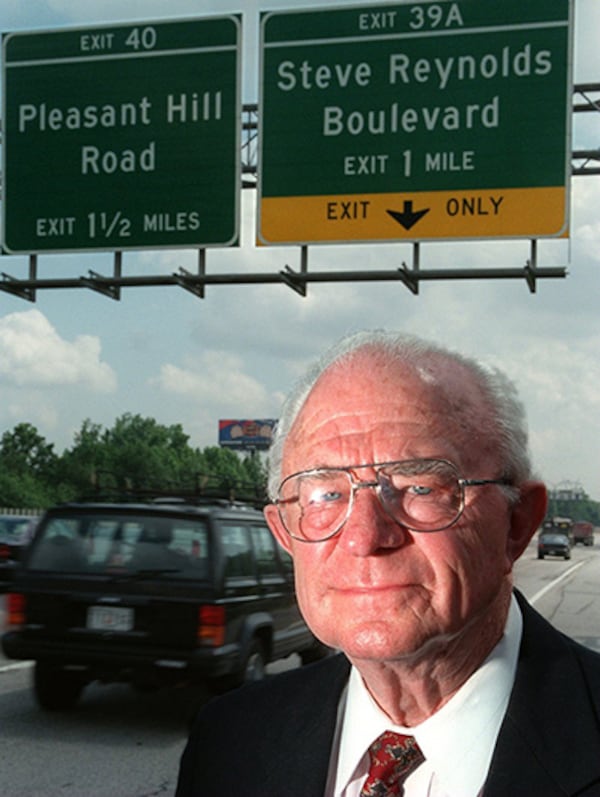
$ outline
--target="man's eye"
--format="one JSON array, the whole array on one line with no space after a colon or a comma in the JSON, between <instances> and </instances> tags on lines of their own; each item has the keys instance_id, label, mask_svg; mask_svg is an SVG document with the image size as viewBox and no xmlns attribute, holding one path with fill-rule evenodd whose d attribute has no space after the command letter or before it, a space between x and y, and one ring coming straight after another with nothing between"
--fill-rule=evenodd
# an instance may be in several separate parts
<instances>
[{"instance_id":1,"label":"man's eye","mask_svg":"<svg viewBox=\"0 0 600 797\"><path fill-rule=\"evenodd\" d=\"M316 493L313 497L313 501L321 503L328 503L340 500L343 494L339 491L326 491L328 492Z\"/></svg>"},{"instance_id":2,"label":"man's eye","mask_svg":"<svg viewBox=\"0 0 600 797\"><path fill-rule=\"evenodd\" d=\"M432 488L424 485L413 485L409 488L409 492L415 495L422 496L430 495L433 491Z\"/></svg>"}]
</instances>

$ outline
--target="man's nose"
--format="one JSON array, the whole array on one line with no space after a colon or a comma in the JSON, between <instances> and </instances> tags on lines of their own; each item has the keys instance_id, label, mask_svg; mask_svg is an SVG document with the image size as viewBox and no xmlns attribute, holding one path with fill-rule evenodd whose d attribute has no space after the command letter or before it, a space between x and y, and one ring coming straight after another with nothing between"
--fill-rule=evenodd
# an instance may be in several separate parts
<instances>
[{"instance_id":1,"label":"man's nose","mask_svg":"<svg viewBox=\"0 0 600 797\"><path fill-rule=\"evenodd\" d=\"M391 549L399 548L406 544L408 533L406 529L397 523L387 514L371 484L364 484L359 486L355 493L352 508L349 516L341 531L338 545L342 546L351 554L355 556L369 556Z\"/></svg>"}]
</instances>

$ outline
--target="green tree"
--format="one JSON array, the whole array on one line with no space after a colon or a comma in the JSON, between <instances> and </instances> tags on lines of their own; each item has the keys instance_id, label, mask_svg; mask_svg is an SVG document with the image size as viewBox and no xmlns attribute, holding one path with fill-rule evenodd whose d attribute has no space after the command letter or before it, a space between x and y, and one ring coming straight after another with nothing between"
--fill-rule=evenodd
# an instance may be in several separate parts
<instances>
[{"instance_id":1,"label":"green tree","mask_svg":"<svg viewBox=\"0 0 600 797\"><path fill-rule=\"evenodd\" d=\"M122 488L129 486L135 489L164 487L174 484L192 483L193 475L196 469L196 454L189 445L189 439L179 424L168 426L160 425L153 419L131 414L126 414L117 419L112 429L105 431L102 436L103 456L103 465L106 471L112 474L116 484Z\"/></svg>"},{"instance_id":2,"label":"green tree","mask_svg":"<svg viewBox=\"0 0 600 797\"><path fill-rule=\"evenodd\" d=\"M43 508L54 502L54 494L52 490L30 474L24 473L16 474L6 470L0 464L0 506L12 508Z\"/></svg>"},{"instance_id":3,"label":"green tree","mask_svg":"<svg viewBox=\"0 0 600 797\"><path fill-rule=\"evenodd\" d=\"M59 464L60 480L66 498L74 499L86 496L97 483L100 478L99 474L106 470L105 453L105 448L102 442L103 431L101 426L93 423L90 419L85 419L81 428L75 435L73 447L63 453Z\"/></svg>"},{"instance_id":4,"label":"green tree","mask_svg":"<svg viewBox=\"0 0 600 797\"><path fill-rule=\"evenodd\" d=\"M26 423L20 423L10 432L5 432L2 436L0 443L0 456L4 465L15 473L29 472L37 476L45 477L52 472L52 468L56 465L57 457L53 450L53 444L48 444L33 425Z\"/></svg>"},{"instance_id":5,"label":"green tree","mask_svg":"<svg viewBox=\"0 0 600 797\"><path fill-rule=\"evenodd\" d=\"M591 499L582 487L578 486L574 490L566 489L550 490L547 517L556 516L569 517L574 520L586 520L592 523L596 526L600 526L600 503Z\"/></svg>"},{"instance_id":6,"label":"green tree","mask_svg":"<svg viewBox=\"0 0 600 797\"><path fill-rule=\"evenodd\" d=\"M207 492L212 490L221 494L242 500L260 500L264 494L264 473L254 465L249 465L247 460L243 460L231 449L214 446L204 448L201 452L201 466L199 474L200 485Z\"/></svg>"},{"instance_id":7,"label":"green tree","mask_svg":"<svg viewBox=\"0 0 600 797\"><path fill-rule=\"evenodd\" d=\"M20 424L11 432L6 432L0 440L0 502L7 506L46 506L63 501L113 497L118 498L125 495L165 494L218 496L260 502L264 498L265 470L257 454L243 458L231 450L214 446L203 449L193 448L181 425L162 426L153 419L127 413L116 419L112 428L106 429L87 418L74 437L74 444L59 457L31 424Z\"/></svg>"},{"instance_id":8,"label":"green tree","mask_svg":"<svg viewBox=\"0 0 600 797\"><path fill-rule=\"evenodd\" d=\"M52 501L55 493L57 464L59 459L53 450L53 445L47 443L34 426L28 423L20 423L11 431L5 432L0 440L0 504L5 506L24 507L34 507L43 506Z\"/></svg>"}]
</instances>

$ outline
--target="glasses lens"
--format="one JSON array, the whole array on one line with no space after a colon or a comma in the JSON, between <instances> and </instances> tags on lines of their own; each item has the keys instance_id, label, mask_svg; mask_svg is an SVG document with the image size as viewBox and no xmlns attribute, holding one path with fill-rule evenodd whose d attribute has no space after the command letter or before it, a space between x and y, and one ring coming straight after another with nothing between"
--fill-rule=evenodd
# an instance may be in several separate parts
<instances>
[{"instance_id":1,"label":"glasses lens","mask_svg":"<svg viewBox=\"0 0 600 797\"><path fill-rule=\"evenodd\" d=\"M287 530L293 537L312 541L323 540L336 533L346 520L352 490L350 476L346 471L326 470L315 470L295 475L284 480L280 488L278 505L281 518Z\"/></svg>"},{"instance_id":2,"label":"glasses lens","mask_svg":"<svg viewBox=\"0 0 600 797\"><path fill-rule=\"evenodd\" d=\"M436 460L417 460L398 463L384 468L379 472L380 494L382 502L387 511L395 520L411 529L423 531L433 531L442 529L452 524L460 514L462 507L462 492L457 471L450 463Z\"/></svg>"}]
</instances>

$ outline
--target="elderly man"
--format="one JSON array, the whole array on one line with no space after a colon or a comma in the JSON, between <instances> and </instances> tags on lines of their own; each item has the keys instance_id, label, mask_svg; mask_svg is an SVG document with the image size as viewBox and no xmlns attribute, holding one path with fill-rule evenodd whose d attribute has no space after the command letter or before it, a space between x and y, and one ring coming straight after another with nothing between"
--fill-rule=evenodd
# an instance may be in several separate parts
<instances>
[{"instance_id":1,"label":"elderly man","mask_svg":"<svg viewBox=\"0 0 600 797\"><path fill-rule=\"evenodd\" d=\"M424 341L380 331L351 336L328 353L288 399L278 426L271 455L271 504L264 510L272 532L293 557L299 603L305 619L317 637L343 654L229 694L207 705L198 716L182 760L177 797L361 797L395 795L410 797L600 797L600 657L556 632L513 590L512 569L544 517L547 491L531 476L523 411L510 382L500 374Z\"/></svg>"}]
</instances>

